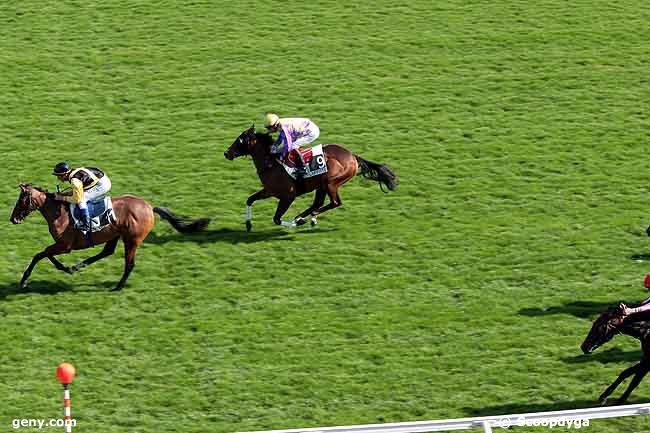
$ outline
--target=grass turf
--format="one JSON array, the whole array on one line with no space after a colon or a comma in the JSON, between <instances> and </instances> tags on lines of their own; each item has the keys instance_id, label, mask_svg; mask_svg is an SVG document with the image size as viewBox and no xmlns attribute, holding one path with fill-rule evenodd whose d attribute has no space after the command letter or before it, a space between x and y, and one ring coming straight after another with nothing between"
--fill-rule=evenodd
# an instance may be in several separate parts
<instances>
[{"instance_id":1,"label":"grass turf","mask_svg":"<svg viewBox=\"0 0 650 433\"><path fill-rule=\"evenodd\" d=\"M638 301L648 256L645 155L648 138L648 7L642 2L424 2L311 2L73 2L5 2L0 22L0 140L5 170L0 176L1 215L0 328L3 404L0 426L19 418L52 418L61 413L60 388L54 379L54 367L64 359L75 364L80 374L72 387L72 410L81 432L231 431L418 420L593 406L599 393L640 356L637 343L621 336L589 358L581 355L578 347L596 314L619 300ZM128 287L119 294L107 293L122 273L122 252L71 277L57 272L46 261L36 266L28 291L18 291L19 277L33 255L52 241L39 214L18 227L7 223L22 180L54 188L51 167L60 160L102 167L112 176L114 195L132 193L183 214L215 217L207 234L184 238L161 221L140 251ZM260 124L265 110L311 117L322 129L321 142L338 142L367 159L389 164L402 179L398 192L384 196L373 183L356 178L341 190L344 207L325 215L316 229L283 230L272 224L275 201L255 204L252 234L243 232L244 199L260 187L250 160L225 161L221 153L251 121ZM647 418L592 422L599 432L639 431L647 427ZM650 394L645 383L634 392L631 402L645 402ZM69 265L91 253L77 251L62 260ZM293 216L309 204L301 198L288 213Z\"/></svg>"}]
</instances>

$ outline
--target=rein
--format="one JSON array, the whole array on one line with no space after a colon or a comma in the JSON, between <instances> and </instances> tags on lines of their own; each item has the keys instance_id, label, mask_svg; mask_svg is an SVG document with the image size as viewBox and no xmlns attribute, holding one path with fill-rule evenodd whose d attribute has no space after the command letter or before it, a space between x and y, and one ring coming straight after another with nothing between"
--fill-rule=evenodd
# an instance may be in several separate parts
<instances>
[{"instance_id":1,"label":"rein","mask_svg":"<svg viewBox=\"0 0 650 433\"><path fill-rule=\"evenodd\" d=\"M34 203L32 195L33 188L29 185L27 191L22 194L28 194L28 205L26 209L22 211L20 216L23 220L24 219L31 213L37 209L37 208L34 204Z\"/></svg>"},{"instance_id":2,"label":"rein","mask_svg":"<svg viewBox=\"0 0 650 433\"><path fill-rule=\"evenodd\" d=\"M258 175L261 175L267 171L273 168L273 163L274 159L272 154L270 153L263 156L262 165L261 163L262 168L256 168ZM259 141L259 137L255 133L254 137L247 137L247 146L251 146L253 147L257 146ZM249 148L249 152L254 161L255 157ZM252 140L256 140L253 145ZM264 145L264 143L261 144Z\"/></svg>"}]
</instances>

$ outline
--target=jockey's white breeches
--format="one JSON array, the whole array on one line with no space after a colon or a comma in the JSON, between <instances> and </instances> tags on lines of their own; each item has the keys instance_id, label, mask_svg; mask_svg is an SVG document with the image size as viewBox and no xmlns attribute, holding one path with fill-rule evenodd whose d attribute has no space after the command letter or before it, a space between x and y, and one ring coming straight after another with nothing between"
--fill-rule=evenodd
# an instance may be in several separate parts
<instances>
[{"instance_id":1,"label":"jockey's white breeches","mask_svg":"<svg viewBox=\"0 0 650 433\"><path fill-rule=\"evenodd\" d=\"M82 209L87 208L87 202L91 202L103 198L110 190L112 185L110 180L108 176L104 175L97 183L97 184L87 190L84 191L82 200L78 203L78 207Z\"/></svg>"},{"instance_id":2,"label":"jockey's white breeches","mask_svg":"<svg viewBox=\"0 0 650 433\"><path fill-rule=\"evenodd\" d=\"M319 127L312 123L312 127L307 131L307 133L294 141L293 141L291 150L297 149L314 141L319 137L320 132Z\"/></svg>"}]
</instances>

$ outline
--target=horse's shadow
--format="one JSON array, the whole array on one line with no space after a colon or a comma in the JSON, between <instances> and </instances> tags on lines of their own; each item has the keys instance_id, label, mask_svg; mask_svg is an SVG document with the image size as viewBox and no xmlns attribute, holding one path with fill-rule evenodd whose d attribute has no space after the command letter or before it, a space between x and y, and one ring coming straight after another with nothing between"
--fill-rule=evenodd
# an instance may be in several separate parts
<instances>
[{"instance_id":1,"label":"horse's shadow","mask_svg":"<svg viewBox=\"0 0 650 433\"><path fill-rule=\"evenodd\" d=\"M22 290L19 286L19 282L17 279L15 283L7 283L0 286L0 301L13 295L30 294L53 295L62 292L73 291L74 289L72 285L58 281L54 282L38 280L30 280L28 286Z\"/></svg>"},{"instance_id":2,"label":"horse's shadow","mask_svg":"<svg viewBox=\"0 0 650 433\"><path fill-rule=\"evenodd\" d=\"M589 355L581 355L561 358L563 362L571 364L581 364L591 362L598 362L602 364L617 363L634 363L640 360L642 353L638 350L628 351L624 351L616 347L614 347L607 350L600 351Z\"/></svg>"},{"instance_id":3,"label":"horse's shadow","mask_svg":"<svg viewBox=\"0 0 650 433\"><path fill-rule=\"evenodd\" d=\"M630 256L630 260L631 259L635 261L650 261L650 253L637 253L639 254L634 254Z\"/></svg>"},{"instance_id":4,"label":"horse's shadow","mask_svg":"<svg viewBox=\"0 0 650 433\"><path fill-rule=\"evenodd\" d=\"M247 232L243 230L235 230L224 228L214 230L205 230L197 233L181 234L170 232L161 235L151 232L146 239L144 243L159 244L164 244L170 242L184 242L205 243L224 242L232 244L246 244L273 240L290 241L299 236L332 231L337 230L334 228L297 229L291 232L280 229Z\"/></svg>"},{"instance_id":5,"label":"horse's shadow","mask_svg":"<svg viewBox=\"0 0 650 433\"><path fill-rule=\"evenodd\" d=\"M556 306L537 308L526 308L519 310L518 314L533 317L560 314L568 314L578 318L589 319L594 317L616 304L615 302L573 301L560 306Z\"/></svg>"},{"instance_id":6,"label":"horse's shadow","mask_svg":"<svg viewBox=\"0 0 650 433\"><path fill-rule=\"evenodd\" d=\"M505 415L543 412L569 410L588 408L593 408L602 407L595 398L592 400L576 400L553 403L516 403L483 407L466 407L462 409L471 417L492 416L498 416ZM633 400L627 404L634 404ZM642 403L640 400L638 403Z\"/></svg>"}]
</instances>

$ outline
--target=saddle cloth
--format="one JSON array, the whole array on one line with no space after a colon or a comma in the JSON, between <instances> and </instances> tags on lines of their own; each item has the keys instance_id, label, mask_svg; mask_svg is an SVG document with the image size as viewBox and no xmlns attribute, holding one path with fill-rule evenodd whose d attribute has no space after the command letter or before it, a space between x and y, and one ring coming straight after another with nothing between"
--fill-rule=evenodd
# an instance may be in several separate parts
<instances>
[{"instance_id":1,"label":"saddle cloth","mask_svg":"<svg viewBox=\"0 0 650 433\"><path fill-rule=\"evenodd\" d=\"M327 172L327 168L326 159L324 154L322 145L318 145L304 150L300 150L304 163L305 172L303 178L310 178ZM284 161L278 160L288 174L294 179L296 178L295 173L296 169L295 164L295 156L293 153L289 153L288 157Z\"/></svg>"},{"instance_id":2,"label":"saddle cloth","mask_svg":"<svg viewBox=\"0 0 650 433\"><path fill-rule=\"evenodd\" d=\"M107 196L99 200L87 203L90 219L91 217L91 232L97 232L116 221L111 198ZM75 229L80 229L83 225L83 224L80 218L80 210L76 204L70 204L70 212Z\"/></svg>"}]
</instances>

